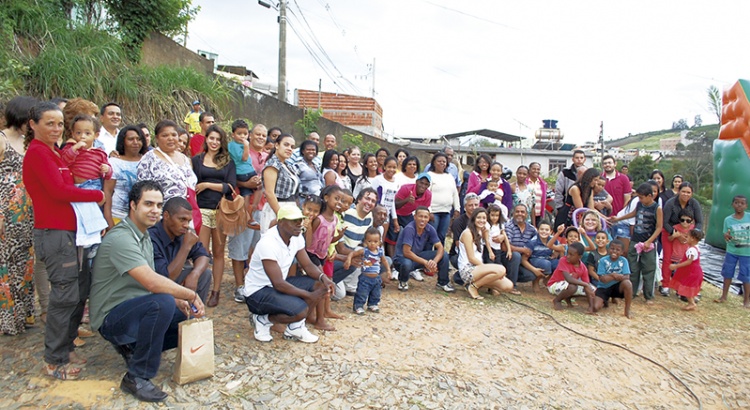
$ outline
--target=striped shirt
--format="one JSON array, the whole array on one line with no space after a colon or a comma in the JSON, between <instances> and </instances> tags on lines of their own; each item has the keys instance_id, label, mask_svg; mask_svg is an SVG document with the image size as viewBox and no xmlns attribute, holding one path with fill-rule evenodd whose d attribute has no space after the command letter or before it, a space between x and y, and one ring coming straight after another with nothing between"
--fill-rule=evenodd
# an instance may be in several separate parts
<instances>
[{"instance_id":1,"label":"striped shirt","mask_svg":"<svg viewBox=\"0 0 750 410\"><path fill-rule=\"evenodd\" d=\"M343 237L341 240L347 248L354 249L361 244L368 228L372 226L372 214L368 213L363 219L359 217L356 207L349 209L343 213L343 225L347 227Z\"/></svg>"}]
</instances>

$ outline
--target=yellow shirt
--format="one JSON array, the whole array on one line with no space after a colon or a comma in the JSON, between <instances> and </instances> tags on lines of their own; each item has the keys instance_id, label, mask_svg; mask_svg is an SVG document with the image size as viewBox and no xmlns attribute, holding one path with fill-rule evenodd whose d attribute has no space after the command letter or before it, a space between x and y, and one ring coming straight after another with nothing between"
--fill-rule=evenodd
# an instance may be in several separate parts
<instances>
[{"instance_id":1,"label":"yellow shirt","mask_svg":"<svg viewBox=\"0 0 750 410\"><path fill-rule=\"evenodd\" d=\"M195 112L191 111L185 116L184 123L188 124L188 130L191 134L200 133L201 129L199 119L201 112Z\"/></svg>"}]
</instances>

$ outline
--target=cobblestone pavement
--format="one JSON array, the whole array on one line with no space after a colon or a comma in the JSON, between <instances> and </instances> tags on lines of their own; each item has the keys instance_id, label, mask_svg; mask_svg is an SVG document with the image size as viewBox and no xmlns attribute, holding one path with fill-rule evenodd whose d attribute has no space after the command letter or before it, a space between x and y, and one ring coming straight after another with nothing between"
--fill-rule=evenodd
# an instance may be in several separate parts
<instances>
[{"instance_id":1,"label":"cobblestone pavement","mask_svg":"<svg viewBox=\"0 0 750 410\"><path fill-rule=\"evenodd\" d=\"M102 337L94 336L77 352L89 360L81 380L61 382L42 375L43 328L36 327L19 336L1 336L0 341L3 374L0 378L0 408L128 408L359 409L366 408L389 409L669 409L698 408L688 391L664 370L621 349L581 337L556 325L549 319L502 296L473 302L462 289L448 296L434 286L434 277L422 283L412 282L409 292L399 292L391 283L384 292L381 314L352 315L350 297L333 304L333 309L347 318L333 321L338 331L320 333L320 342L311 345L283 340L278 333L270 344L254 341L246 305L233 302L230 281L225 282L219 307L208 310L215 323L216 371L214 378L180 386L171 381L174 351L164 353L161 369L154 381L170 394L166 403L143 404L118 389L125 368L122 360ZM747 337L750 312L742 308L736 296L723 306L709 302L718 292L707 284L698 312L680 312L681 302L672 298L659 298L655 306L646 306L641 299L634 303L632 321L622 317L622 305L610 307L597 317L584 316L582 307L552 313L558 320L583 333L621 344L661 363L686 382L701 399L705 408L750 408L750 373ZM515 299L551 313L549 294L531 294L528 288L521 287L524 295Z\"/></svg>"}]
</instances>

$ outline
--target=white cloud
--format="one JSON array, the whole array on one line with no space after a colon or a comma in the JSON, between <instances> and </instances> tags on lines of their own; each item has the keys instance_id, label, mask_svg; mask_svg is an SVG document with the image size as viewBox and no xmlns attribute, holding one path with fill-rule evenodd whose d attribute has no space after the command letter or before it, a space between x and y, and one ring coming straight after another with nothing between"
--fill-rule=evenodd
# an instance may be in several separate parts
<instances>
[{"instance_id":1,"label":"white cloud","mask_svg":"<svg viewBox=\"0 0 750 410\"><path fill-rule=\"evenodd\" d=\"M642 0L623 2L537 0L520 2L484 0L449 2L445 0L291 0L289 22L314 47L302 14L341 75L326 61L328 73L317 65L292 30L288 30L287 89L316 89L321 78L324 91L353 92L348 80L364 95L370 95L371 77L365 79L371 59L376 58L375 86L377 99L383 107L386 131L402 135L434 135L486 127L530 137L544 118L557 118L569 141L578 142L596 139L602 119L607 137L618 137L637 132L666 128L675 120L701 114L708 123L712 118L706 110L706 89L711 83L723 87L748 74L743 70L750 65L750 54L743 51L746 34L745 16L750 9L750 1L709 1L657 2ZM259 74L262 82L277 82L278 33L277 14L250 1L225 0L217 1L198 0L202 10L190 27L188 47L218 52L220 63L244 65ZM519 125L516 120L532 127L532 131Z\"/></svg>"}]
</instances>

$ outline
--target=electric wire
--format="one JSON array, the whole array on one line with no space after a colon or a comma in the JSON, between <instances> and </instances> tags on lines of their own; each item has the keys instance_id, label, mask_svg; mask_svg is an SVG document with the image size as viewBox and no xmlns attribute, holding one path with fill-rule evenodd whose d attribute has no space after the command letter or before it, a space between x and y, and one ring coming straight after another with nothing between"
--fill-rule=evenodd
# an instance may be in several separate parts
<instances>
[{"instance_id":1,"label":"electric wire","mask_svg":"<svg viewBox=\"0 0 750 410\"><path fill-rule=\"evenodd\" d=\"M352 82L344 76L318 39L314 31L307 20L301 8L296 0L293 1L299 13L299 17L296 14L294 10L290 8L289 10L295 18L300 18L301 16L302 21L307 28L307 33L310 37L315 45L337 73L339 78L340 78L347 83L359 94L361 94L361 90Z\"/></svg>"},{"instance_id":2,"label":"electric wire","mask_svg":"<svg viewBox=\"0 0 750 410\"><path fill-rule=\"evenodd\" d=\"M328 78L336 85L343 88L343 84L339 84L336 80L336 76L332 74L312 48L308 43L300 34L295 27L295 25L290 23L292 22L287 19L287 24L300 41L311 56L315 62L321 69Z\"/></svg>"},{"instance_id":3,"label":"electric wire","mask_svg":"<svg viewBox=\"0 0 750 410\"><path fill-rule=\"evenodd\" d=\"M583 333L567 326L559 322L554 316L535 307L519 301L505 295L503 295L507 300L532 310L549 318L556 324L564 329L582 337L601 343L610 345L619 348L651 363L662 369L685 388L698 404L698 408L702 410L702 402L695 392L680 378L665 366L658 362L644 355L634 351L622 345L594 337Z\"/></svg>"}]
</instances>

